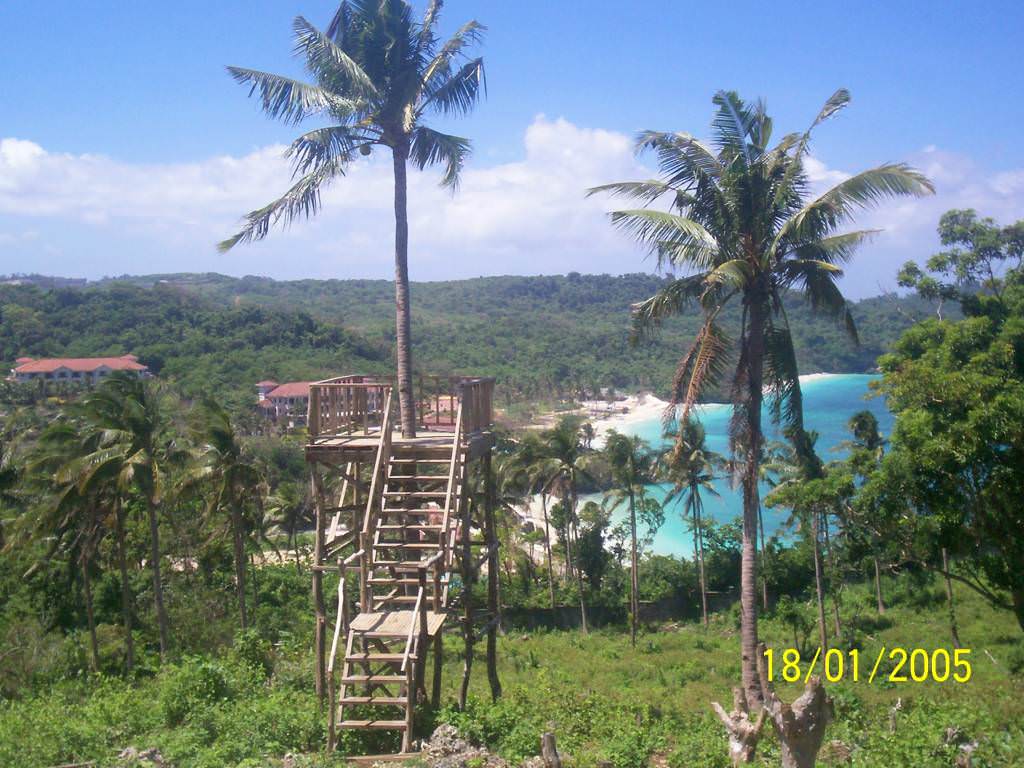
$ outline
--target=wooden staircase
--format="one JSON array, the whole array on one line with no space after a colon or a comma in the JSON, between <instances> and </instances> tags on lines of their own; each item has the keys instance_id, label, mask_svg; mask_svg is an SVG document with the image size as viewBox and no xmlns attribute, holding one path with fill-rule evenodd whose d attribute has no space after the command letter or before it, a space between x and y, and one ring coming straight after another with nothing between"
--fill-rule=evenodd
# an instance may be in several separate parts
<instances>
[{"instance_id":1,"label":"wooden staircase","mask_svg":"<svg viewBox=\"0 0 1024 768\"><path fill-rule=\"evenodd\" d=\"M373 760L403 758L411 753L415 703L426 699L425 670L429 647L434 642L436 691L442 629L448 616L450 583L460 531L469 528L464 501L467 467L462 407L458 407L454 430L401 441L393 437L390 393L384 411L361 530L350 532L348 542L358 543L358 550L339 563L338 608L327 669L330 701L329 749L335 746L340 730L389 730L401 734L400 754L372 756ZM350 619L345 589L353 590L353 575L358 575L358 613ZM342 635L344 639L341 674L336 681L335 667Z\"/></svg>"}]
</instances>

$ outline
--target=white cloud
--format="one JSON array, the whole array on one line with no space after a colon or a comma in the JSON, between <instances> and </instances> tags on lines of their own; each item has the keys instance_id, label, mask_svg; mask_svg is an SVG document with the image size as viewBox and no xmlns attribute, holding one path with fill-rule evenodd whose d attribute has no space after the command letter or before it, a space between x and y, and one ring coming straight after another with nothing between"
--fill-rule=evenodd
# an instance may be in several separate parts
<instances>
[{"instance_id":1,"label":"white cloud","mask_svg":"<svg viewBox=\"0 0 1024 768\"><path fill-rule=\"evenodd\" d=\"M390 159L383 151L353 165L348 175L324 193L322 214L222 257L215 252L214 243L235 231L240 215L277 197L289 184L290 173L279 146L262 147L242 156L220 156L188 163L134 164L99 155L51 152L31 141L9 138L0 141L0 270L99 276L103 274L214 270L235 274L265 274L280 278L317 277L388 277L392 274L393 207ZM586 188L610 181L650 177L653 172L634 157L628 136L538 115L524 131L522 160L486 165L478 157L470 161L456 195L437 187L438 172L409 172L411 267L413 279L445 279L483 274L635 271L650 268L637 247L610 227L605 212L621 202L607 197L586 199ZM929 146L908 160L935 181L938 195L920 200L900 200L861 216L856 225L886 229L860 256L846 280L846 291L855 296L876 293L879 281L889 288L900 262L930 255L938 246L934 232L939 215L951 207L972 207L1003 222L1024 218L1024 168L985 174L966 157ZM810 157L806 166L815 192L849 177L847 170L830 167L822 157Z\"/></svg>"}]
</instances>

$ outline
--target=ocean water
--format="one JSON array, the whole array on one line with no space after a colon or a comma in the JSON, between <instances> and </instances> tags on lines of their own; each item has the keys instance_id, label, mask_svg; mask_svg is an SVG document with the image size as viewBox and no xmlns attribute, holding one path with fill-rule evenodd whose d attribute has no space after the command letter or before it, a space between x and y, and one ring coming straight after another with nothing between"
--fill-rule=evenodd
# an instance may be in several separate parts
<instances>
[{"instance_id":1,"label":"ocean water","mask_svg":"<svg viewBox=\"0 0 1024 768\"><path fill-rule=\"evenodd\" d=\"M894 420L881 397L869 397L869 382L879 377L872 375L838 374L803 381L804 416L807 429L819 432L816 449L825 462L841 458L845 454L836 448L851 437L847 425L851 415L861 410L869 410L877 417L882 435L889 435ZM693 553L692 534L687 523L682 518L682 502L676 502L666 511L664 524L655 535L652 548L655 553L691 557ZM732 408L726 404L701 407L695 415L705 426L708 448L728 456L728 425ZM703 496L705 516L720 522L734 521L742 512L742 495L739 489L732 489L727 480L719 480L714 484L720 495L716 497L709 494ZM660 419L647 422L638 422L620 431L641 436L654 447L663 447L670 443L663 438ZM777 532L784 533L788 510L763 508L765 529L769 536ZM781 431L772 423L766 407L764 419L767 440L782 440ZM656 499L663 500L670 486L653 485L648 489ZM623 508L613 514L617 522L627 514ZM762 499L769 488L762 486Z\"/></svg>"}]
</instances>

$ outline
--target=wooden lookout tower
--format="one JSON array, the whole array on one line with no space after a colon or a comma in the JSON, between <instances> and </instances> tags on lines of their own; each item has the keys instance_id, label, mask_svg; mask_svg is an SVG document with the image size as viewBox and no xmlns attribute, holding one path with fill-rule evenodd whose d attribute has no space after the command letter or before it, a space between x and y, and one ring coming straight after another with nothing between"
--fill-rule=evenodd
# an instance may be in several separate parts
<instances>
[{"instance_id":1,"label":"wooden lookout tower","mask_svg":"<svg viewBox=\"0 0 1024 768\"><path fill-rule=\"evenodd\" d=\"M395 731L401 735L400 753L371 759L402 758L412 754L415 706L428 699L426 677L428 655L432 658L431 703L439 704L442 666L442 633L447 629L462 629L465 655L460 703L465 703L476 638L486 634L488 676L493 697L501 694L496 665L498 546L494 520L492 402L493 378L419 378L417 437L403 438L397 428L397 396L392 398L392 383L363 376L342 376L310 385L306 454L316 515L313 580L317 693L328 708L328 747L333 750L342 729ZM470 590L487 564L487 608L474 611ZM337 601L324 598L325 573L338 574ZM482 480L482 492L471 492L471 475ZM328 602L335 610L329 618Z\"/></svg>"}]
</instances>

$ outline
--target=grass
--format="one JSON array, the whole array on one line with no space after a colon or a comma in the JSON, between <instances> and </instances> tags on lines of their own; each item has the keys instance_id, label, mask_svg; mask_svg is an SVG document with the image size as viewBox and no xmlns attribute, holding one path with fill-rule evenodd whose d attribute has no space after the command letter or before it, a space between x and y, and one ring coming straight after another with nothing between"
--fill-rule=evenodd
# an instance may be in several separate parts
<instances>
[{"instance_id":1,"label":"grass","mask_svg":"<svg viewBox=\"0 0 1024 768\"><path fill-rule=\"evenodd\" d=\"M473 669L470 707L459 713L453 706L461 675L461 638L452 635L445 640L444 709L422 715L424 730L443 720L514 761L538 752L540 733L553 728L563 753L573 765L588 768L606 760L616 768L641 768L656 760L673 768L727 768L725 734L710 712L709 701L731 702L730 689L739 679L738 638L735 612L716 615L709 630L691 623L644 630L633 650L623 629L606 629L583 636L577 632L509 632L499 639L499 671L505 693L497 703L490 703L481 643ZM116 765L116 753L126 746L156 747L179 768L278 766L285 753L306 753L305 765L341 763L318 753L324 741L324 722L312 692L312 668L307 636L281 640L274 649L252 633L236 638L235 648L215 658L189 657L137 681L95 677L65 681L29 697L0 704L0 764L36 768L94 759L98 766ZM846 682L828 685L838 715L826 738L843 742L826 749L822 763L867 766L951 766L957 746L945 744L946 729L956 727L962 740L978 740L974 767L1024 765L1024 682L1011 674L1024 657L1021 631L1008 613L994 611L972 594L958 588L960 637L972 650L973 678L966 684ZM880 646L932 649L949 646L948 620L939 583L915 584L906 578L886 584L892 607L882 618L874 616L872 597L864 587L849 587L842 598L848 637L871 660ZM779 650L792 644L792 629L769 617L761 623L763 639ZM777 746L769 733L759 753L759 765L778 765ZM341 746L350 752L388 747L386 743L367 744L348 734ZM903 703L894 735L888 728L889 709L899 697ZM780 693L791 701L800 686L778 685Z\"/></svg>"}]
</instances>

